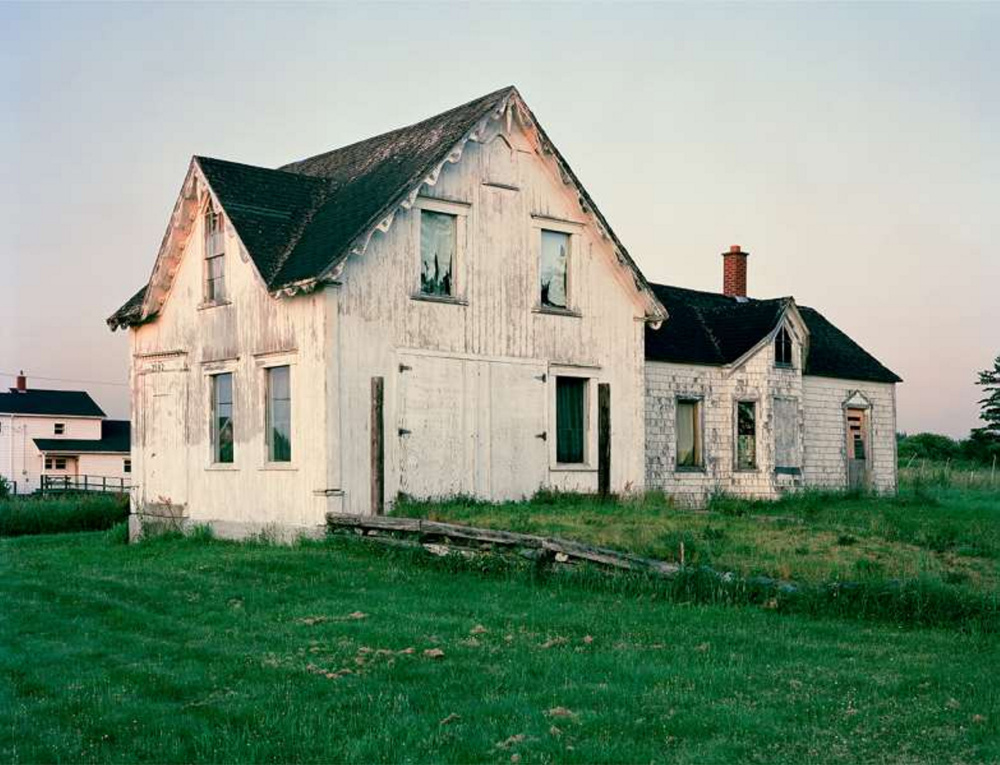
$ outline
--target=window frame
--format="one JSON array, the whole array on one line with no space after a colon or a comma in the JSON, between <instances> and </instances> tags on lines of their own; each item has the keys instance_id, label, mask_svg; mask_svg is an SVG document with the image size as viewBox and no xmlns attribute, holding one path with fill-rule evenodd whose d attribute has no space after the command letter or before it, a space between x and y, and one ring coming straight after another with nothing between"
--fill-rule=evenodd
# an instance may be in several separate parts
<instances>
[{"instance_id":1,"label":"window frame","mask_svg":"<svg viewBox=\"0 0 1000 765\"><path fill-rule=\"evenodd\" d=\"M414 244L412 285L410 295L411 300L456 305L467 305L466 290L466 254L468 250L468 217L471 204L457 200L449 200L426 196L419 196L411 209L413 213L412 240ZM455 221L456 242L451 274L451 295L430 294L422 291L421 278L423 262L421 248L421 226L424 211L453 216Z\"/></svg>"},{"instance_id":2,"label":"window frame","mask_svg":"<svg viewBox=\"0 0 1000 765\"><path fill-rule=\"evenodd\" d=\"M589 466L591 453L590 440L591 421L590 406L591 395L590 390L591 377L578 374L553 373L553 386L555 398L554 413L554 463L558 469L581 469ZM563 461L559 459L559 380L571 380L578 381L581 389L582 428L581 441L581 454L579 460Z\"/></svg>"},{"instance_id":3,"label":"window frame","mask_svg":"<svg viewBox=\"0 0 1000 765\"><path fill-rule=\"evenodd\" d=\"M293 425L294 419L292 413L293 390L292 379L292 364L287 362L273 362L262 367L264 378L264 402L265 436L264 440L265 456L265 466L288 467L293 464L295 452L292 448L293 440ZM274 459L272 428L273 417L271 392L272 388L271 375L278 369L285 369L287 374L288 400L288 459Z\"/></svg>"},{"instance_id":4,"label":"window frame","mask_svg":"<svg viewBox=\"0 0 1000 765\"><path fill-rule=\"evenodd\" d=\"M235 469L237 456L235 432L236 418L235 396L236 390L236 377L234 369L220 369L207 372L209 401L209 466L214 469ZM216 389L216 379L226 375L230 376L230 410L229 421L232 443L232 452L230 460L221 460L221 443L218 439L219 431L217 409L218 405Z\"/></svg>"},{"instance_id":5,"label":"window frame","mask_svg":"<svg viewBox=\"0 0 1000 765\"><path fill-rule=\"evenodd\" d=\"M784 369L795 369L795 343L791 333L788 330L786 325L782 324L778 331L775 335L773 343L774 367ZM782 348L787 352L787 361L783 360L784 353L780 359L778 350Z\"/></svg>"},{"instance_id":6,"label":"window frame","mask_svg":"<svg viewBox=\"0 0 1000 765\"><path fill-rule=\"evenodd\" d=\"M755 473L761 470L761 462L759 453L760 437L760 404L758 398L741 398L734 401L733 415L734 419L733 438L733 468L735 472L744 473ZM753 406L754 428L753 466L745 466L740 464L740 451L739 446L740 432L740 406L747 404Z\"/></svg>"},{"instance_id":7,"label":"window frame","mask_svg":"<svg viewBox=\"0 0 1000 765\"><path fill-rule=\"evenodd\" d=\"M678 394L674 400L674 410L673 423L674 427L673 450L673 469L675 473L706 473L707 457L705 449L704 428L704 395ZM681 404L695 404L695 449L696 463L692 465L680 465L679 460L679 437L678 420L679 408Z\"/></svg>"},{"instance_id":8,"label":"window frame","mask_svg":"<svg viewBox=\"0 0 1000 765\"><path fill-rule=\"evenodd\" d=\"M576 297L576 283L575 272L578 259L577 254L581 245L581 233L584 229L584 223L554 218L539 214L532 214L532 243L531 248L533 264L532 272L533 276L532 288L534 292L532 313L580 318L581 314ZM566 308L541 303L541 268L543 232L547 231L568 235L568 251L566 257Z\"/></svg>"},{"instance_id":9,"label":"window frame","mask_svg":"<svg viewBox=\"0 0 1000 765\"><path fill-rule=\"evenodd\" d=\"M217 210L212 199L208 197L202 213L203 272L202 287L203 306L228 305L228 295L226 274L227 270L226 223L225 214L221 209ZM221 268L221 276L211 276L213 262L217 262ZM218 220L215 237L210 232L209 223L211 219ZM213 241L221 245L221 251L210 250L210 245ZM214 282L221 282L221 295L216 293Z\"/></svg>"}]
</instances>

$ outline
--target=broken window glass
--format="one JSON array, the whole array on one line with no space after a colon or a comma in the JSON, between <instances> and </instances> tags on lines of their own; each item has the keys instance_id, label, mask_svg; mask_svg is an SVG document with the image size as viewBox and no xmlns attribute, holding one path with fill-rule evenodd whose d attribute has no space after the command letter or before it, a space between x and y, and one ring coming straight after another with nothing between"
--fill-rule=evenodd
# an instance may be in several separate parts
<instances>
[{"instance_id":1,"label":"broken window glass","mask_svg":"<svg viewBox=\"0 0 1000 765\"><path fill-rule=\"evenodd\" d=\"M287 365L267 369L267 423L268 459L272 462L291 462L291 416L290 369Z\"/></svg>"},{"instance_id":2,"label":"broken window glass","mask_svg":"<svg viewBox=\"0 0 1000 765\"><path fill-rule=\"evenodd\" d=\"M756 469L756 403L752 401L742 401L737 403L737 469L744 470Z\"/></svg>"},{"instance_id":3,"label":"broken window glass","mask_svg":"<svg viewBox=\"0 0 1000 765\"><path fill-rule=\"evenodd\" d=\"M542 229L541 235L540 281L541 293L541 306L546 307L567 308L567 262L569 250L570 236L566 233Z\"/></svg>"},{"instance_id":4,"label":"broken window glass","mask_svg":"<svg viewBox=\"0 0 1000 765\"><path fill-rule=\"evenodd\" d=\"M213 463L232 463L234 459L233 406L233 373L224 373L212 376L212 433Z\"/></svg>"},{"instance_id":5,"label":"broken window glass","mask_svg":"<svg viewBox=\"0 0 1000 765\"><path fill-rule=\"evenodd\" d=\"M702 455L702 441L700 415L700 400L677 400L676 409L676 463L679 468L697 468L703 466Z\"/></svg>"},{"instance_id":6,"label":"broken window glass","mask_svg":"<svg viewBox=\"0 0 1000 765\"><path fill-rule=\"evenodd\" d=\"M455 260L457 236L457 218L453 215L425 210L421 210L420 229L421 275L420 293L430 295L451 296L453 292L453 269Z\"/></svg>"},{"instance_id":7,"label":"broken window glass","mask_svg":"<svg viewBox=\"0 0 1000 765\"><path fill-rule=\"evenodd\" d=\"M569 377L556 377L557 446L557 463L582 463L584 459L585 417L585 389L587 381L585 378Z\"/></svg>"}]
</instances>

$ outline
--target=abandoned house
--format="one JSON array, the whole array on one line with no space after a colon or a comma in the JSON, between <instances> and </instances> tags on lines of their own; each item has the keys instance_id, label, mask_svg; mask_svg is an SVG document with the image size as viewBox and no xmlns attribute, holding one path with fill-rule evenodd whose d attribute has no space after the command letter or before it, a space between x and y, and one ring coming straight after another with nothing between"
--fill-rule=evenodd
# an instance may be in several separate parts
<instances>
[{"instance_id":1,"label":"abandoned house","mask_svg":"<svg viewBox=\"0 0 1000 765\"><path fill-rule=\"evenodd\" d=\"M686 504L701 504L713 493L769 498L793 488L868 488L883 492L896 490L895 384L901 380L814 309L797 305L792 297L766 300L749 299L746 295L748 253L735 246L723 254L723 293L711 293L655 284L653 289L670 316L659 328L648 327L645 338L646 418L646 488L662 490Z\"/></svg>"},{"instance_id":2,"label":"abandoned house","mask_svg":"<svg viewBox=\"0 0 1000 765\"><path fill-rule=\"evenodd\" d=\"M652 288L517 91L507 87L425 121L275 169L195 157L189 167L148 282L107 323L130 331L134 440L133 532L146 523L212 523L218 533L238 535L273 525L289 530L317 529L327 512L382 513L401 494L421 498L466 495L492 500L519 499L542 489L625 492L652 485L693 495L732 484L735 472L724 468L723 397L744 376L742 356L669 356L686 326L704 332L694 308L674 326L668 316L677 301L669 288ZM773 408L767 397L798 395L798 448L808 454L809 375L820 368L808 354L808 320L789 300L772 314L795 345L800 365L761 371L755 419L759 471L770 469ZM886 398L858 382L856 402L883 437ZM832 454L810 471L808 459L787 482L799 485L815 476L834 481ZM780 481L763 478L754 485L768 495L786 484L784 465ZM672 477L673 467L702 474L698 483ZM840 456L846 440L823 442ZM719 348L715 335L690 341ZM888 488L894 480L874 472L874 482ZM691 402L694 442L684 421ZM791 368L799 375L797 387L784 382ZM763 348L770 326L749 347ZM837 395L822 393L822 408Z\"/></svg>"},{"instance_id":3,"label":"abandoned house","mask_svg":"<svg viewBox=\"0 0 1000 765\"><path fill-rule=\"evenodd\" d=\"M78 488L82 490L120 490L129 486L131 477L130 422L110 419L87 392L30 388L23 372L16 376L16 385L0 395L0 476L9 482L14 493L25 494L48 488Z\"/></svg>"}]
</instances>

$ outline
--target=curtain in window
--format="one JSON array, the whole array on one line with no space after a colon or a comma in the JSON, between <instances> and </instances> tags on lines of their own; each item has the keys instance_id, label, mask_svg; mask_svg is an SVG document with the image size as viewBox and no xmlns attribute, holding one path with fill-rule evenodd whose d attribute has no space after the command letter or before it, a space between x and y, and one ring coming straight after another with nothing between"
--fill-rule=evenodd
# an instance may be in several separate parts
<instances>
[{"instance_id":1,"label":"curtain in window","mask_svg":"<svg viewBox=\"0 0 1000 765\"><path fill-rule=\"evenodd\" d=\"M542 230L541 235L541 258L540 265L541 305L563 308L567 308L567 259L569 247L569 235L561 232Z\"/></svg>"},{"instance_id":2,"label":"curtain in window","mask_svg":"<svg viewBox=\"0 0 1000 765\"><path fill-rule=\"evenodd\" d=\"M698 441L697 401L678 401L676 408L677 465L681 467L695 467L700 465L700 449Z\"/></svg>"},{"instance_id":3,"label":"curtain in window","mask_svg":"<svg viewBox=\"0 0 1000 765\"><path fill-rule=\"evenodd\" d=\"M456 247L456 216L424 210L421 213L420 229L421 263L421 290L422 294L441 295L452 295L452 271Z\"/></svg>"},{"instance_id":4,"label":"curtain in window","mask_svg":"<svg viewBox=\"0 0 1000 765\"><path fill-rule=\"evenodd\" d=\"M584 459L584 393L586 380L581 378L558 377L556 382L557 438L557 463L582 463Z\"/></svg>"}]
</instances>

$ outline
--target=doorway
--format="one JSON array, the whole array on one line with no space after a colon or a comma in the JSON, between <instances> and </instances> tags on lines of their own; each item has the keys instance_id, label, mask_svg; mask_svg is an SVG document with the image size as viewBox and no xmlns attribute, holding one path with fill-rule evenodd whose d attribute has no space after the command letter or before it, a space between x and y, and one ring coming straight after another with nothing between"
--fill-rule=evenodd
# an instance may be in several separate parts
<instances>
[{"instance_id":1,"label":"doorway","mask_svg":"<svg viewBox=\"0 0 1000 765\"><path fill-rule=\"evenodd\" d=\"M852 490L866 488L869 482L869 467L870 459L868 409L846 408L847 426L847 438L848 488Z\"/></svg>"}]
</instances>

